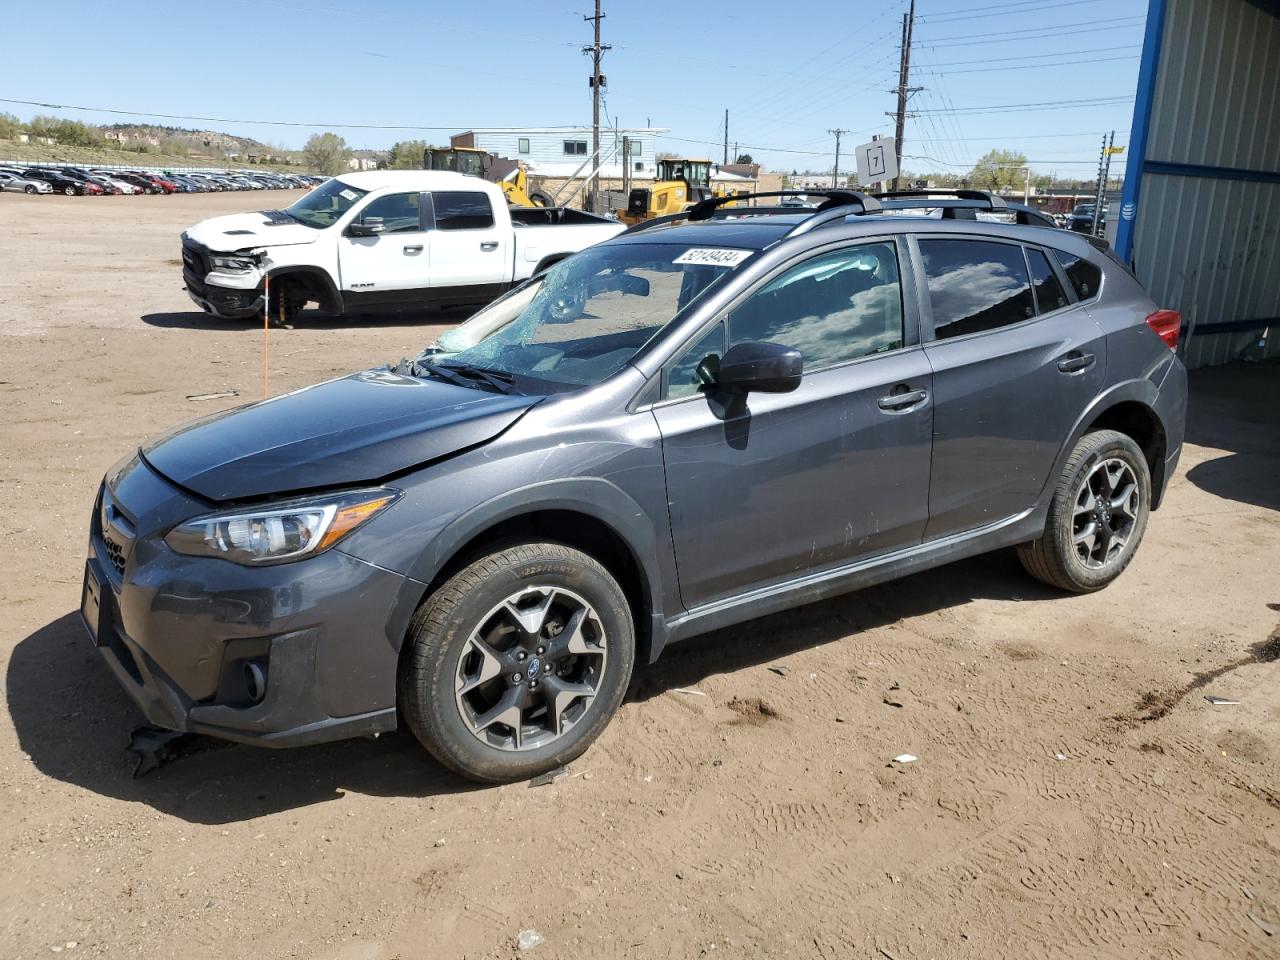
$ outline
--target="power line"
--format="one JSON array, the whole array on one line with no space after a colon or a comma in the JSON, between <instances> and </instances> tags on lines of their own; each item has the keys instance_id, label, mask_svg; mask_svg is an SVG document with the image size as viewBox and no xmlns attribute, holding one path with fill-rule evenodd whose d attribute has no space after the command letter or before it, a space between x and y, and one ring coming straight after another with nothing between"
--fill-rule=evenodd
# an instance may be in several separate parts
<instances>
[{"instance_id":1,"label":"power line","mask_svg":"<svg viewBox=\"0 0 1280 960\"><path fill-rule=\"evenodd\" d=\"M181 120L215 123L299 127L419 131L455 131L468 129L477 125L465 125L459 124L444 126L334 122L311 122L214 117L146 112L68 104L61 104L6 98L0 98L0 102L56 110L77 110L87 112L158 119ZM582 125L547 125L544 129L580 129Z\"/></svg>"},{"instance_id":2,"label":"power line","mask_svg":"<svg viewBox=\"0 0 1280 960\"><path fill-rule=\"evenodd\" d=\"M1104 0L1065 0L1053 3L1042 3L1037 0L1021 0L1017 2L947 11L943 14L919 17L920 21L926 23L942 23L963 20L981 19L998 16L1013 15L1024 12L1037 12L1065 7L1101 2ZM980 11L993 11L984 13Z\"/></svg>"},{"instance_id":3,"label":"power line","mask_svg":"<svg viewBox=\"0 0 1280 960\"><path fill-rule=\"evenodd\" d=\"M951 66L990 63L991 57L956 61L931 62L927 65L933 68ZM1112 52L1118 50L1141 50L1141 44L1124 44L1115 46L1096 48L1091 48L1090 53ZM1027 60L1042 61L1045 57L1044 53L1015 57L1001 56L1001 62Z\"/></svg>"},{"instance_id":4,"label":"power line","mask_svg":"<svg viewBox=\"0 0 1280 960\"><path fill-rule=\"evenodd\" d=\"M1034 69L1040 69L1052 67L1072 67L1084 64L1112 62L1135 62L1139 59L1136 55L1119 57L1080 59L1049 63L1027 64L1008 66L975 68L960 70L948 70L939 72L944 76L949 76L983 72L996 72L1014 70L1024 71Z\"/></svg>"},{"instance_id":5,"label":"power line","mask_svg":"<svg viewBox=\"0 0 1280 960\"><path fill-rule=\"evenodd\" d=\"M1000 39L1015 37L1021 34L1038 33L1046 31L1075 29L1082 26L1078 23L1061 25L1029 27L1017 30L1000 31ZM1145 15L1141 16L1132 16L1095 20L1088 28L1092 30L1103 25L1127 22L1145 22ZM963 35L945 35L937 39L943 41L956 41L970 39L991 39L992 35L989 31L981 34Z\"/></svg>"},{"instance_id":6,"label":"power line","mask_svg":"<svg viewBox=\"0 0 1280 960\"><path fill-rule=\"evenodd\" d=\"M990 106L952 108L951 112L956 114L977 115L985 113L995 113L1014 112L1051 107L1058 109L1071 109L1083 107L1098 106L1133 101L1136 97L1089 98L1076 100L1047 101L994 105ZM921 113L938 112L922 110Z\"/></svg>"}]
</instances>

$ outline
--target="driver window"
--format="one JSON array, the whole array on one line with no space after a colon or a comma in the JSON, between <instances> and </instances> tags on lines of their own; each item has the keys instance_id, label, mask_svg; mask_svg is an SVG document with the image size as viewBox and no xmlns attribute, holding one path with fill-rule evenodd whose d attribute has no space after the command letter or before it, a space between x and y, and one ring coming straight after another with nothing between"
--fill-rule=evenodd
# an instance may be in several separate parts
<instances>
[{"instance_id":1,"label":"driver window","mask_svg":"<svg viewBox=\"0 0 1280 960\"><path fill-rule=\"evenodd\" d=\"M730 345L752 341L775 342L801 351L805 372L900 348L904 342L902 296L895 243L889 241L861 244L813 257L784 271L732 311L729 317Z\"/></svg>"},{"instance_id":2,"label":"driver window","mask_svg":"<svg viewBox=\"0 0 1280 960\"><path fill-rule=\"evenodd\" d=\"M384 226L383 234L411 232L421 232L420 211L420 193L414 192L387 195L374 200L364 210L360 216L361 222L366 224L381 221Z\"/></svg>"},{"instance_id":3,"label":"driver window","mask_svg":"<svg viewBox=\"0 0 1280 960\"><path fill-rule=\"evenodd\" d=\"M725 332L723 322L719 322L691 345L684 352L667 370L664 399L672 399L690 396L700 391L705 384L698 375L699 365L709 357L714 357L717 362L725 350Z\"/></svg>"}]
</instances>

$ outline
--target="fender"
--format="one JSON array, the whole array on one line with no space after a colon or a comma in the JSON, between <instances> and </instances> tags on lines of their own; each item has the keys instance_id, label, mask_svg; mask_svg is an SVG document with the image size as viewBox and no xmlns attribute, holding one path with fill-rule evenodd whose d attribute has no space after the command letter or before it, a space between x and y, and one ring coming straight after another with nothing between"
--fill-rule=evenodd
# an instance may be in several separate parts
<instances>
[{"instance_id":1,"label":"fender","mask_svg":"<svg viewBox=\"0 0 1280 960\"><path fill-rule=\"evenodd\" d=\"M531 276L536 276L545 270L574 254L572 251L567 251L549 255L542 258L537 264Z\"/></svg>"},{"instance_id":2,"label":"fender","mask_svg":"<svg viewBox=\"0 0 1280 960\"><path fill-rule=\"evenodd\" d=\"M1054 467L1048 475L1037 502L1037 511L1042 514L1046 511L1053 494L1054 487L1072 451L1091 423L1111 408L1123 402L1136 402L1147 408L1159 424L1163 433L1168 437L1168 426L1158 412L1159 388L1147 378L1124 381L1107 388L1096 396L1080 415L1055 459Z\"/></svg>"},{"instance_id":3,"label":"fender","mask_svg":"<svg viewBox=\"0 0 1280 960\"><path fill-rule=\"evenodd\" d=\"M343 300L333 280L325 270L317 266L299 265L291 265L270 269L269 278L273 283L291 278L304 278L309 287L318 294L317 298L321 308L326 311L336 313L343 313Z\"/></svg>"},{"instance_id":4,"label":"fender","mask_svg":"<svg viewBox=\"0 0 1280 960\"><path fill-rule=\"evenodd\" d=\"M388 637L398 649L410 618L426 594L427 587L455 555L471 540L503 521L548 510L564 510L587 515L608 527L626 546L640 575L644 604L650 616L650 660L656 659L666 642L665 597L674 595L674 569L668 556L661 555L653 521L634 499L606 479L586 477L547 481L496 496L459 516L426 545L401 588L387 626ZM670 578L670 594L664 582L664 573Z\"/></svg>"}]
</instances>

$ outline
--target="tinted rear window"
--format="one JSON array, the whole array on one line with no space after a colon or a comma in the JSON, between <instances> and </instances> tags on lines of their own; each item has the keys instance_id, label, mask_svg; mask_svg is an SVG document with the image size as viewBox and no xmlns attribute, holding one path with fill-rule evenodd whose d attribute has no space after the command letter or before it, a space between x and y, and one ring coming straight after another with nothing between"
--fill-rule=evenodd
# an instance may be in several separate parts
<instances>
[{"instance_id":1,"label":"tinted rear window","mask_svg":"<svg viewBox=\"0 0 1280 960\"><path fill-rule=\"evenodd\" d=\"M1086 300L1096 296L1100 287L1102 276L1100 268L1086 260L1060 250L1053 251L1062 265L1070 283L1079 299Z\"/></svg>"},{"instance_id":2,"label":"tinted rear window","mask_svg":"<svg viewBox=\"0 0 1280 960\"><path fill-rule=\"evenodd\" d=\"M492 227L494 223L492 210L488 196L481 192L447 191L433 193L436 227L441 230L474 229L482 229Z\"/></svg>"},{"instance_id":3,"label":"tinted rear window","mask_svg":"<svg viewBox=\"0 0 1280 960\"><path fill-rule=\"evenodd\" d=\"M1026 250L1039 312L1045 313L1067 306L1068 299L1045 253L1039 249L1027 247Z\"/></svg>"},{"instance_id":4,"label":"tinted rear window","mask_svg":"<svg viewBox=\"0 0 1280 960\"><path fill-rule=\"evenodd\" d=\"M971 240L947 239L929 239L918 242L924 260L936 338L943 339L995 329L1025 321L1035 315L1032 293L1022 249L1019 245Z\"/></svg>"}]
</instances>

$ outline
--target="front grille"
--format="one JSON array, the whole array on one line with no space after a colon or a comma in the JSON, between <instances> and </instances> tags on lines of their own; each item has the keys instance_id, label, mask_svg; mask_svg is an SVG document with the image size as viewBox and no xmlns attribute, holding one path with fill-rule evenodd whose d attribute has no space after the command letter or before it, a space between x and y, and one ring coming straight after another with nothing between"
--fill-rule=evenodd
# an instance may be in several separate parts
<instances>
[{"instance_id":1,"label":"front grille","mask_svg":"<svg viewBox=\"0 0 1280 960\"><path fill-rule=\"evenodd\" d=\"M127 561L131 553L136 537L134 526L127 516L121 512L110 491L104 487L101 493L101 503L97 526L102 542L102 549L114 572L118 581L123 579Z\"/></svg>"},{"instance_id":2,"label":"front grille","mask_svg":"<svg viewBox=\"0 0 1280 960\"><path fill-rule=\"evenodd\" d=\"M634 216L647 216L650 197L650 190L643 188L636 188L631 191L628 200L628 214Z\"/></svg>"},{"instance_id":3,"label":"front grille","mask_svg":"<svg viewBox=\"0 0 1280 960\"><path fill-rule=\"evenodd\" d=\"M188 289L199 296L204 296L205 290L205 277L209 271L209 264L204 251L199 245L184 237L181 250L183 267L183 276L184 282Z\"/></svg>"},{"instance_id":4,"label":"front grille","mask_svg":"<svg viewBox=\"0 0 1280 960\"><path fill-rule=\"evenodd\" d=\"M106 553L116 574L122 577L125 571L126 557L125 548L114 540L109 534L104 534L103 540Z\"/></svg>"}]
</instances>

